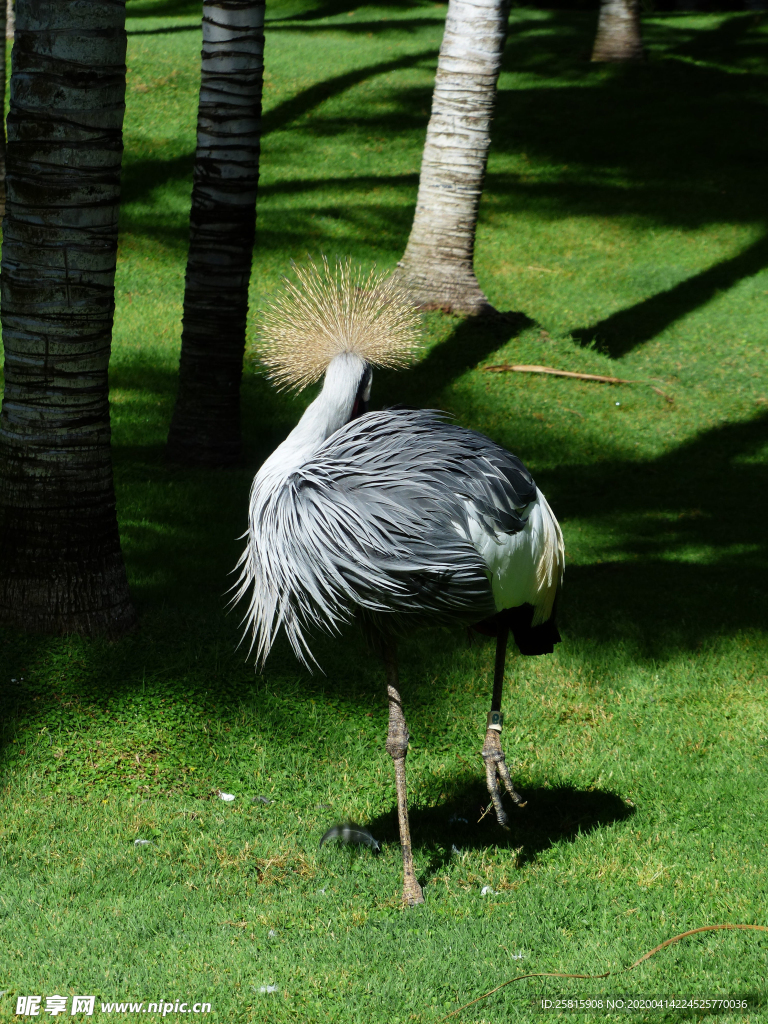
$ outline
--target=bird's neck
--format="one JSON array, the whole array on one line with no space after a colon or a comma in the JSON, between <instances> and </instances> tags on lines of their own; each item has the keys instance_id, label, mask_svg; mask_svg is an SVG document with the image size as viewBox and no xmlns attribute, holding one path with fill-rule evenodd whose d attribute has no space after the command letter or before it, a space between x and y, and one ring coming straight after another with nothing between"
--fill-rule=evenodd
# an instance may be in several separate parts
<instances>
[{"instance_id":1,"label":"bird's neck","mask_svg":"<svg viewBox=\"0 0 768 1024\"><path fill-rule=\"evenodd\" d=\"M322 390L316 399L309 405L298 424L285 440L264 463L256 479L270 478L273 482L277 478L286 478L307 462L327 439L351 419L360 381L365 365L359 357L346 353L336 357L328 367Z\"/></svg>"}]
</instances>

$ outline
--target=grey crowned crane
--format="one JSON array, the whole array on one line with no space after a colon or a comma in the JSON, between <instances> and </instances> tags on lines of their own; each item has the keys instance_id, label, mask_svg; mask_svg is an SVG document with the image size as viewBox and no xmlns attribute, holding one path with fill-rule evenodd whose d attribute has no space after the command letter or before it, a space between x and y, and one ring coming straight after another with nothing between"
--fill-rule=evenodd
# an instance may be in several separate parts
<instances>
[{"instance_id":1,"label":"grey crowned crane","mask_svg":"<svg viewBox=\"0 0 768 1024\"><path fill-rule=\"evenodd\" d=\"M456 425L439 412L400 408L367 412L373 366L403 366L414 356L419 317L395 280L372 273L366 280L346 263L331 268L326 263L296 269L298 281L289 283L265 313L262 329L262 359L277 386L301 388L324 377L322 389L291 433L258 470L251 489L246 548L240 560L236 599L248 598L246 620L258 662L264 662L280 628L300 661L311 668L310 635L318 629L335 635L343 624L356 617L385 663L390 718L386 749L394 761L406 904L424 902L414 870L407 809L405 763L409 739L398 683L396 637L414 626L459 622L496 637L494 684L483 751L488 787L499 823L507 826L498 779L516 804L523 804L512 782L500 741L502 685L509 632L523 655L549 654L560 638L555 622L556 599L562 582L564 557L561 530L546 500L519 459L483 435Z\"/></svg>"}]
</instances>

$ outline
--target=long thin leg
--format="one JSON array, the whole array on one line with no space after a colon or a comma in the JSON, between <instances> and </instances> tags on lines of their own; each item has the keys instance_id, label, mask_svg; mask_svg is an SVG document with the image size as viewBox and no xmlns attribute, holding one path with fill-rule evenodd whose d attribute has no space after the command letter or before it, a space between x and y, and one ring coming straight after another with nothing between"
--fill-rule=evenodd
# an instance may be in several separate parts
<instances>
[{"instance_id":1,"label":"long thin leg","mask_svg":"<svg viewBox=\"0 0 768 1024\"><path fill-rule=\"evenodd\" d=\"M501 628L497 636L493 693L485 740L482 752L486 770L487 787L492 799L498 821L504 828L508 827L508 819L502 804L497 778L497 773L515 804L522 808L526 803L514 788L509 771L505 762L505 755L500 742L500 737L503 721L501 706L508 630Z\"/></svg>"},{"instance_id":2,"label":"long thin leg","mask_svg":"<svg viewBox=\"0 0 768 1024\"><path fill-rule=\"evenodd\" d=\"M424 899L421 887L415 876L411 844L407 804L405 763L409 740L409 734L402 707L402 702L398 687L398 675L396 649L394 641L387 641L384 645L383 653L387 677L387 688L389 707L389 726L386 750L393 759L395 772L399 828L403 859L404 884L403 891L403 902L412 905L423 903Z\"/></svg>"}]
</instances>

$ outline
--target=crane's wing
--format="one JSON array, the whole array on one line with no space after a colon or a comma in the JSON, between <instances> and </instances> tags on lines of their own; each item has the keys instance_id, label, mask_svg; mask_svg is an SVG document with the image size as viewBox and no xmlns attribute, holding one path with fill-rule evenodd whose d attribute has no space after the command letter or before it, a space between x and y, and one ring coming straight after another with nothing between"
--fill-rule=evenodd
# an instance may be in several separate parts
<instances>
[{"instance_id":1,"label":"crane's wing","mask_svg":"<svg viewBox=\"0 0 768 1024\"><path fill-rule=\"evenodd\" d=\"M530 534L531 512L540 508L539 492L521 461L482 435L460 428L436 412L396 409L365 415L340 429L266 501L249 530L249 545L242 559L241 594L253 583L249 613L258 658L264 659L279 628L283 625L296 655L306 664L311 657L305 635L315 628L334 633L358 610L426 622L462 619L471 622L493 615L499 608L526 601L531 588L500 586L529 559L523 535Z\"/></svg>"}]
</instances>

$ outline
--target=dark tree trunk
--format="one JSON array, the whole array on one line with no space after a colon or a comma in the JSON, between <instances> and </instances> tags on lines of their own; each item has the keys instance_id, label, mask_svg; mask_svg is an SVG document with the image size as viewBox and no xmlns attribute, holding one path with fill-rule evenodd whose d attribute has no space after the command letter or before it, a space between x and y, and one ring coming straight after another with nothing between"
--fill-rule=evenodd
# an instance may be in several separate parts
<instances>
[{"instance_id":1,"label":"dark tree trunk","mask_svg":"<svg viewBox=\"0 0 768 1024\"><path fill-rule=\"evenodd\" d=\"M0 623L51 633L122 634L134 621L118 534L110 452L110 428L107 378L114 305L114 282L125 87L125 0L17 0L8 127L8 192L2 256L2 322L5 353L5 390L0 423Z\"/></svg>"},{"instance_id":2,"label":"dark tree trunk","mask_svg":"<svg viewBox=\"0 0 768 1024\"><path fill-rule=\"evenodd\" d=\"M13 8L11 0L8 0L7 4L0 0L0 112L2 112L2 123L0 127L0 225L5 214L6 196L6 187L5 183L6 171L6 141L4 112L5 108L6 82L6 40L9 30L11 34L9 38L13 39Z\"/></svg>"},{"instance_id":3,"label":"dark tree trunk","mask_svg":"<svg viewBox=\"0 0 768 1024\"><path fill-rule=\"evenodd\" d=\"M419 306L475 315L493 310L477 282L473 266L476 225L490 142L490 130L507 27L509 0L449 0L445 30L439 57L431 113L424 149L414 223L400 264L402 278Z\"/></svg>"},{"instance_id":4,"label":"dark tree trunk","mask_svg":"<svg viewBox=\"0 0 768 1024\"><path fill-rule=\"evenodd\" d=\"M640 23L639 0L602 0L596 37L591 60L595 62L617 62L643 60L644 55Z\"/></svg>"},{"instance_id":5,"label":"dark tree trunk","mask_svg":"<svg viewBox=\"0 0 768 1024\"><path fill-rule=\"evenodd\" d=\"M231 464L240 456L240 391L256 213L256 199L259 171L264 35L264 0L204 0L202 70L190 229L190 243L186 277L178 394L168 438L168 455L174 460L188 465L217 466Z\"/></svg>"}]
</instances>

